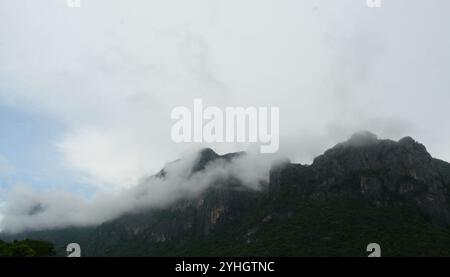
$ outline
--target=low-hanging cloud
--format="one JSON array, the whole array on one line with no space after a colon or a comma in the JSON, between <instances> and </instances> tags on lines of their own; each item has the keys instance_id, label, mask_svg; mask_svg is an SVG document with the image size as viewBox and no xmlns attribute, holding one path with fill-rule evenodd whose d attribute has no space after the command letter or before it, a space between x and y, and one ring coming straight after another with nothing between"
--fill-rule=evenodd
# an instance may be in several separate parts
<instances>
[{"instance_id":1,"label":"low-hanging cloud","mask_svg":"<svg viewBox=\"0 0 450 277\"><path fill-rule=\"evenodd\" d=\"M158 207L166 207L180 199L188 199L196 196L212 185L223 185L223 181L232 177L239 181L243 187L254 190L260 189L262 184L268 181L270 166L274 157L263 156L255 153L241 154L230 161L220 158L210 162L202 171L192 172L192 168L198 162L199 154L188 154L183 158L167 165L164 169L164 177L157 175L146 178L136 186L113 193L101 193L89 200L66 191L35 191L28 187L14 187L8 194L6 203L1 209L3 218L0 222L0 230L10 233L15 233L28 230L42 230L78 226L94 226L128 213L132 213Z\"/></svg>"}]
</instances>

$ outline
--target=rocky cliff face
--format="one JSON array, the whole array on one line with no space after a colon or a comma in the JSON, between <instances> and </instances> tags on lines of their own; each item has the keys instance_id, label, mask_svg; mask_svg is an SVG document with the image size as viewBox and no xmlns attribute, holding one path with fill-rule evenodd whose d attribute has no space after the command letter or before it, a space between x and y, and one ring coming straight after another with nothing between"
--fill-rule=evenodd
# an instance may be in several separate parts
<instances>
[{"instance_id":1,"label":"rocky cliff face","mask_svg":"<svg viewBox=\"0 0 450 277\"><path fill-rule=\"evenodd\" d=\"M97 227L74 231L64 231L35 232L26 236L52 240L62 245L71 241L78 241L84 244L85 253L92 255L282 255L284 250L289 255L357 255L364 247L363 243L378 240L392 246L393 254L427 253L428 246L434 251L450 241L450 207L449 202L450 164L432 158L424 146L408 137L398 141L380 140L372 133L365 132L354 135L347 141L337 145L315 159L311 166L294 164L287 161L279 162L271 168L269 184L257 192L241 185L237 179L230 178L218 181L197 197L179 201L167 208L151 210L125 216ZM221 156L210 149L204 149L191 172L203 171L209 163L220 159L231 161L244 153L237 153ZM408 248L422 238L421 246ZM164 169L156 177L164 179ZM450 253L450 249L442 248L441 253Z\"/></svg>"},{"instance_id":2,"label":"rocky cliff face","mask_svg":"<svg viewBox=\"0 0 450 277\"><path fill-rule=\"evenodd\" d=\"M440 223L446 224L450 223L449 189L450 177L448 164L432 158L424 146L410 137L406 137L398 141L386 140L380 140L373 134L369 132L362 132L354 135L348 140L333 147L315 159L312 165L291 164L288 160L276 163L271 169L268 190L259 192L263 194L268 194L273 198L279 197L279 193L292 193L304 198L317 199L363 199L369 203L379 207L395 203L413 205L432 219ZM187 207L203 208L207 207L214 223L229 210L227 204L231 203L236 194L246 191L237 180L229 179L222 181L220 185L213 186L195 200L183 200L172 207L179 210ZM203 171L208 164L219 159L229 161L245 153L233 153L221 156L210 149L203 149L200 154L198 161L192 168L192 172Z\"/></svg>"},{"instance_id":3,"label":"rocky cliff face","mask_svg":"<svg viewBox=\"0 0 450 277\"><path fill-rule=\"evenodd\" d=\"M435 221L450 224L448 178L440 168L439 161L433 159L424 146L409 137L403 138L397 142L389 140L378 140L376 136L367 132L354 134L348 141L339 144L315 159L312 165L308 167L297 165L286 164L284 168L279 169L275 172L272 187L284 182L277 180L275 176L296 174L295 179L309 180L309 196L313 198L335 198L340 199L349 198L364 199L377 206L385 206L393 203L412 204Z\"/></svg>"}]
</instances>

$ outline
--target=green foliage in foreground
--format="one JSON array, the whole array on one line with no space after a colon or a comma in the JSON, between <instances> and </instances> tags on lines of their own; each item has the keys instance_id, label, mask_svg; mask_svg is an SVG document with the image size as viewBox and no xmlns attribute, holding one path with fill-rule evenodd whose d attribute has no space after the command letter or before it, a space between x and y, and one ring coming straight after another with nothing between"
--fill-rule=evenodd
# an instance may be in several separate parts
<instances>
[{"instance_id":1,"label":"green foliage in foreground","mask_svg":"<svg viewBox=\"0 0 450 277\"><path fill-rule=\"evenodd\" d=\"M0 257L45 257L54 256L55 252L53 244L47 242L36 240L31 240L27 239L19 241L15 240L13 242L9 243L0 240Z\"/></svg>"}]
</instances>

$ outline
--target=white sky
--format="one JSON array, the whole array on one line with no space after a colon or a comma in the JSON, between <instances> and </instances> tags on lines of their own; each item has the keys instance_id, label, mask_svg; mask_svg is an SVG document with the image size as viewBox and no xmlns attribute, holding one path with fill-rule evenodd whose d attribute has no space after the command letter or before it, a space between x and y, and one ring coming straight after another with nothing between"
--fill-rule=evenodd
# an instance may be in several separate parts
<instances>
[{"instance_id":1,"label":"white sky","mask_svg":"<svg viewBox=\"0 0 450 277\"><path fill-rule=\"evenodd\" d=\"M400 0L384 1L381 9L368 9L364 0L267 1L263 0L190 0L140 1L82 0L82 8L69 9L63 0L2 0L0 4L0 105L47 119L37 125L58 124L57 130L48 141L50 151L58 153L49 166L64 167L74 173L74 178L102 187L116 188L134 184L142 176L154 173L165 164L196 145L173 143L170 138L170 113L173 107L181 105L191 107L194 98L201 97L205 105L226 106L280 106L281 150L295 161L310 162L315 155L359 130L368 129L383 137L396 139L408 134L425 144L434 156L450 160L450 130L448 126L450 94L450 31L449 2L445 0ZM222 144L211 146L221 153L245 149L245 145ZM14 133L20 128L19 123L14 127L0 126L0 133ZM9 152L7 159L14 160L14 151ZM32 142L34 135L23 139Z\"/></svg>"}]
</instances>

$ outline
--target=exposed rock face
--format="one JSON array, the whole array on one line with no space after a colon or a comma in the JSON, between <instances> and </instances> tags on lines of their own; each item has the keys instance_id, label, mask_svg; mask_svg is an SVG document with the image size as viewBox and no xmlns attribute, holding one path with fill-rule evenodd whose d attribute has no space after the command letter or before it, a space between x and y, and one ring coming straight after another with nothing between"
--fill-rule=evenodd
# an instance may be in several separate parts
<instances>
[{"instance_id":1,"label":"exposed rock face","mask_svg":"<svg viewBox=\"0 0 450 277\"><path fill-rule=\"evenodd\" d=\"M440 167L439 161L433 159L424 146L409 137L405 137L397 142L389 140L378 140L376 136L368 132L354 134L348 141L339 144L315 159L311 166L285 164L272 169L270 187L274 191L281 190L280 186L291 186L290 191L303 192L305 196L317 199L345 199L350 198L363 199L378 207L388 205L392 203L402 203L414 205L434 221L449 224L450 216L448 175Z\"/></svg>"},{"instance_id":2,"label":"exposed rock face","mask_svg":"<svg viewBox=\"0 0 450 277\"><path fill-rule=\"evenodd\" d=\"M212 226L216 224L218 220L223 213L225 209L223 205L219 206L212 209L211 214L211 220L210 222Z\"/></svg>"},{"instance_id":3,"label":"exposed rock face","mask_svg":"<svg viewBox=\"0 0 450 277\"><path fill-rule=\"evenodd\" d=\"M397 142L389 140L378 140L375 135L368 133L353 135L349 141L339 144L315 159L312 168L319 186L316 191L316 195L331 194L346 194L355 197L363 196L377 205L385 205L393 201L404 201L415 204L424 212L435 220L450 223L450 218L448 196L448 187L434 160L423 145L408 137L402 139Z\"/></svg>"}]
</instances>

